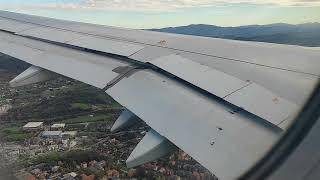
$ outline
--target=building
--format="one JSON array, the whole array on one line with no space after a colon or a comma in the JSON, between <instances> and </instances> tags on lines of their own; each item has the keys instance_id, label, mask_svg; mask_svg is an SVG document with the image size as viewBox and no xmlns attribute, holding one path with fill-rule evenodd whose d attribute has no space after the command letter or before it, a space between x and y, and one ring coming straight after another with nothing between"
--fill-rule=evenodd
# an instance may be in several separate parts
<instances>
[{"instance_id":1,"label":"building","mask_svg":"<svg viewBox=\"0 0 320 180\"><path fill-rule=\"evenodd\" d=\"M77 177L77 173L73 172L66 174L63 176L63 180L73 180Z\"/></svg>"},{"instance_id":2,"label":"building","mask_svg":"<svg viewBox=\"0 0 320 180\"><path fill-rule=\"evenodd\" d=\"M27 124L23 126L23 130L28 131L38 131L43 129L43 122L28 122Z\"/></svg>"},{"instance_id":3,"label":"building","mask_svg":"<svg viewBox=\"0 0 320 180\"><path fill-rule=\"evenodd\" d=\"M77 131L66 131L61 134L61 135L64 139L73 138L77 135Z\"/></svg>"},{"instance_id":4,"label":"building","mask_svg":"<svg viewBox=\"0 0 320 180\"><path fill-rule=\"evenodd\" d=\"M66 124L65 123L61 123L59 124L54 124L49 128L53 131L57 131L62 130L65 128Z\"/></svg>"},{"instance_id":5,"label":"building","mask_svg":"<svg viewBox=\"0 0 320 180\"><path fill-rule=\"evenodd\" d=\"M46 131L42 132L41 136L42 138L51 139L58 139L62 137L62 131Z\"/></svg>"}]
</instances>

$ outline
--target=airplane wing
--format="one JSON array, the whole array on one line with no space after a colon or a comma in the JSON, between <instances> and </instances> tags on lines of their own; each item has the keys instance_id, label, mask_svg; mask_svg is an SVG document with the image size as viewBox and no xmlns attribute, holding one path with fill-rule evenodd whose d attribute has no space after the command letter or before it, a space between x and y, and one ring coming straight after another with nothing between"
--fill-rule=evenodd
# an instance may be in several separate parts
<instances>
[{"instance_id":1,"label":"airplane wing","mask_svg":"<svg viewBox=\"0 0 320 180\"><path fill-rule=\"evenodd\" d=\"M320 76L320 49L265 43L236 41L129 29L58 20L54 19L1 11L0 16L0 52L31 64L30 68L11 81L11 86L19 86L42 81L61 75L80 81L104 90L126 108L115 123L113 131L120 130L140 120L144 121L152 128L133 151L127 161L129 168L161 157L179 147L221 179L233 179L244 173L267 152L283 133L304 103Z\"/></svg>"}]
</instances>

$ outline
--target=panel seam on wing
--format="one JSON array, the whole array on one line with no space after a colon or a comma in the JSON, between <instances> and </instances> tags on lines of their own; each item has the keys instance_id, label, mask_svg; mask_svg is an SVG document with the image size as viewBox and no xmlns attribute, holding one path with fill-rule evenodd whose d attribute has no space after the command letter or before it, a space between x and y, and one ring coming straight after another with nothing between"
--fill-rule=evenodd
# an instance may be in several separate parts
<instances>
[{"instance_id":1,"label":"panel seam on wing","mask_svg":"<svg viewBox=\"0 0 320 180\"><path fill-rule=\"evenodd\" d=\"M246 86L241 87L238 89L230 93L223 97L221 98L224 99L229 96L241 90L242 89L243 89L253 84L253 82L250 83L245 85Z\"/></svg>"}]
</instances>

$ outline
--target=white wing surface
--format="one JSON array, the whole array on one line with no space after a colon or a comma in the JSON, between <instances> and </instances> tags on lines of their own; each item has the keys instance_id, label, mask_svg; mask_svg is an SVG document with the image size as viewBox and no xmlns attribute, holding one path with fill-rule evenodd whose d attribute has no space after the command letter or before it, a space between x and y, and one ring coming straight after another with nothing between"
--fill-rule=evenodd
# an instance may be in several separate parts
<instances>
[{"instance_id":1,"label":"white wing surface","mask_svg":"<svg viewBox=\"0 0 320 180\"><path fill-rule=\"evenodd\" d=\"M104 90L127 109L118 119L116 129L139 119L145 121L152 129L133 152L127 163L137 165L170 152L176 146L185 151L221 179L233 179L242 174L264 155L287 127L314 87L320 75L320 49L264 43L247 42L190 36L102 26L0 11L0 52L31 64L31 68L15 79L11 84L22 85L48 79L52 75L58 74L78 80Z\"/></svg>"}]
</instances>

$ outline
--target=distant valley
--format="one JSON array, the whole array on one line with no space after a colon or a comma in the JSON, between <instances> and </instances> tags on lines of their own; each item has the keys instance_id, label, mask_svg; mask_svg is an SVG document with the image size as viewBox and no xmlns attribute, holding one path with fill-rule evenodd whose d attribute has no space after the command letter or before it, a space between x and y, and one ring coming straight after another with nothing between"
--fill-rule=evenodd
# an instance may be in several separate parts
<instances>
[{"instance_id":1,"label":"distant valley","mask_svg":"<svg viewBox=\"0 0 320 180\"><path fill-rule=\"evenodd\" d=\"M276 24L264 25L253 25L233 27L223 27L211 25L199 24L188 25L188 26L171 27L159 29L150 29L153 31L166 32L171 33L191 35L209 37L210 37L239 40L250 41L266 42L282 44L301 45L301 46L318 47L320 46L320 23L308 23L295 25L280 23Z\"/></svg>"}]
</instances>

